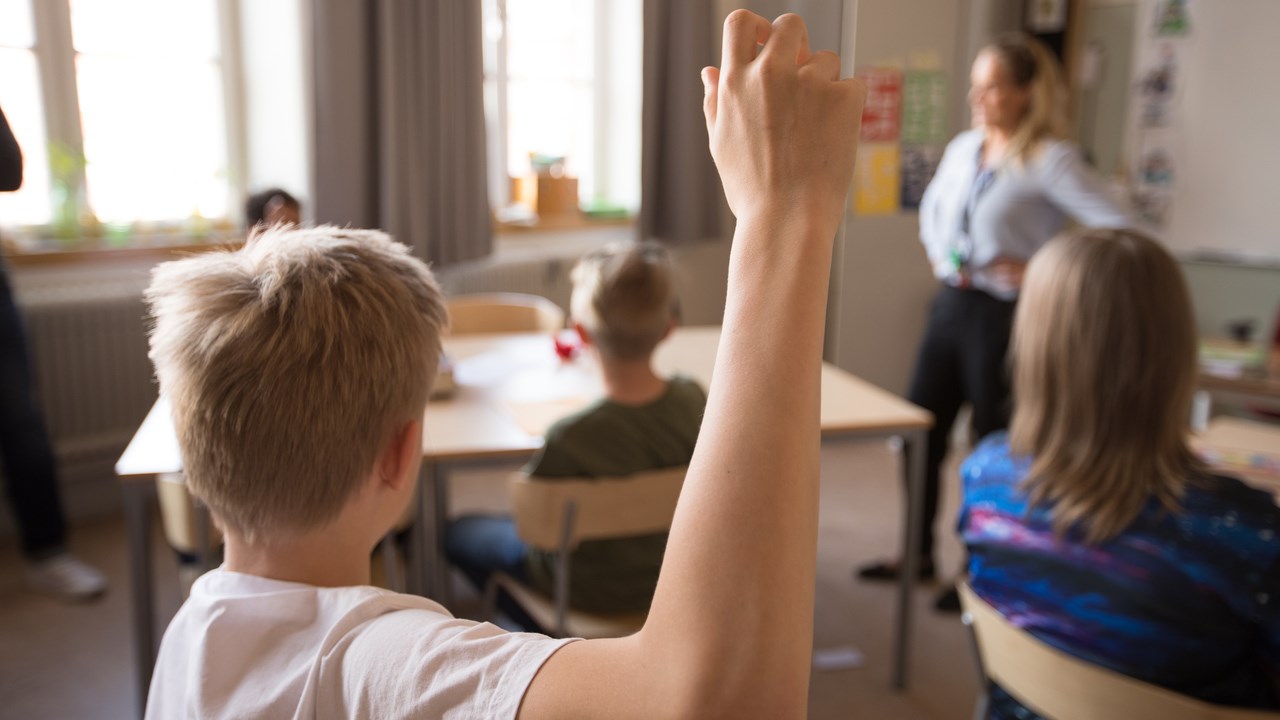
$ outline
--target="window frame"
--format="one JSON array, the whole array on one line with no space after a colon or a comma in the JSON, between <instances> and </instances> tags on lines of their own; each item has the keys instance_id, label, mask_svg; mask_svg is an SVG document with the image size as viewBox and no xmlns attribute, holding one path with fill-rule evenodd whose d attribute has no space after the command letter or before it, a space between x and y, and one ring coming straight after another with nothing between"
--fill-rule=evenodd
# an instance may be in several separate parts
<instances>
[{"instance_id":1,"label":"window frame","mask_svg":"<svg viewBox=\"0 0 1280 720\"><path fill-rule=\"evenodd\" d=\"M77 52L74 45L70 0L25 0L32 12L33 44L30 50L35 57L43 107L46 142L60 144L83 157L84 145L76 67ZM247 190L248 151L240 29L241 0L215 0L217 14L219 51L218 64L222 82L227 171L227 214L225 218L207 218L214 223L226 222L237 228L240 223L238 209ZM37 248L18 248L19 253L44 254L68 250L77 257L86 252L111 252L110 248L96 246L91 237L82 234L79 239L51 242L53 218L44 225L9 225L3 227L37 239ZM223 243L227 238L211 237L202 243L186 228L189 217L175 217L149 224L159 228L152 232L130 234L130 243L124 248L135 248L150 245ZM83 166L77 170L74 185L82 212L90 209L85 192L86 176ZM169 242L155 242L160 237Z\"/></svg>"},{"instance_id":2,"label":"window frame","mask_svg":"<svg viewBox=\"0 0 1280 720\"><path fill-rule=\"evenodd\" d=\"M501 33L491 41L486 31L484 40L486 53L492 51L496 65L491 76L487 71L483 79L487 91L491 82L494 88L493 117L489 117L489 108L486 102L486 126L491 135L487 142L490 206L495 213L513 204L508 163L510 137L508 120L509 110L508 95L507 0L491 0L494 4L496 19L501 24ZM611 172L613 168L610 151L612 109L609 96L610 84L615 72L607 41L612 31L617 6L609 0L591 0L593 11L592 59L594 67L591 84L592 98L592 167L596 196L611 197ZM608 225L633 224L640 198L635 197L637 207L624 219L589 219L584 216L580 221L540 220L533 224L498 222L495 227L498 233L550 230L570 231ZM635 164L638 172L641 163L638 157Z\"/></svg>"}]
</instances>

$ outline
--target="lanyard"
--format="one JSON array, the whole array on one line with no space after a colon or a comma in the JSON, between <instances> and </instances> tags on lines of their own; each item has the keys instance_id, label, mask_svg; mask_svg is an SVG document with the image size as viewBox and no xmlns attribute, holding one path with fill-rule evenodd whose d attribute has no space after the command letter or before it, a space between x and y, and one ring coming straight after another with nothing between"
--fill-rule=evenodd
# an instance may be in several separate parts
<instances>
[{"instance_id":1,"label":"lanyard","mask_svg":"<svg viewBox=\"0 0 1280 720\"><path fill-rule=\"evenodd\" d=\"M966 202L960 225L959 232L955 235L950 254L950 258L955 272L963 272L972 258L974 245L971 233L972 217L981 198L990 188L994 181L996 173L994 169L980 164Z\"/></svg>"}]
</instances>

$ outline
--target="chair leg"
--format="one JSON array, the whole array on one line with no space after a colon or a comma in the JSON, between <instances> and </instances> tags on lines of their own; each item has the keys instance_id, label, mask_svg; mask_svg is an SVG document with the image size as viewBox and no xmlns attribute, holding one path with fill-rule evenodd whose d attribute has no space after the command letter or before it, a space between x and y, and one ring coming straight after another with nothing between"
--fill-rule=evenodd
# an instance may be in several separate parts
<instances>
[{"instance_id":1,"label":"chair leg","mask_svg":"<svg viewBox=\"0 0 1280 720\"><path fill-rule=\"evenodd\" d=\"M964 612L961 619L966 628L969 637L971 650L979 682L979 694L975 704L973 720L986 720L988 715L990 699L988 678L987 678L982 660L981 649L973 623L973 618L968 612Z\"/></svg>"},{"instance_id":2,"label":"chair leg","mask_svg":"<svg viewBox=\"0 0 1280 720\"><path fill-rule=\"evenodd\" d=\"M569 637L567 622L570 587L571 557L570 548L572 533L576 520L576 504L571 500L567 500L564 507L564 519L559 550L557 554L554 592L556 633L558 637Z\"/></svg>"}]
</instances>

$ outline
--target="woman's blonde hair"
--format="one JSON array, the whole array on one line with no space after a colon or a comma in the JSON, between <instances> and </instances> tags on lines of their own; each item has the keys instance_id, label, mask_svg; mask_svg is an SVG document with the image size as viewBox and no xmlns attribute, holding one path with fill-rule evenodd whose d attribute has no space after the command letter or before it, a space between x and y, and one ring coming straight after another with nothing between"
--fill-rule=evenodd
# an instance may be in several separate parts
<instances>
[{"instance_id":1,"label":"woman's blonde hair","mask_svg":"<svg viewBox=\"0 0 1280 720\"><path fill-rule=\"evenodd\" d=\"M993 54L1008 72L1011 80L1016 87L1029 91L1029 104L1010 141L1007 155L1023 166L1030 161L1046 139L1059 139L1067 137L1067 94L1057 59L1043 43L1024 33L1008 33L999 37L981 52Z\"/></svg>"},{"instance_id":2,"label":"woman's blonde hair","mask_svg":"<svg viewBox=\"0 0 1280 720\"><path fill-rule=\"evenodd\" d=\"M1049 505L1056 533L1078 528L1088 543L1100 543L1125 530L1152 497L1172 512L1177 510L1188 482L1202 475L1203 468L1186 443L1196 375L1197 339L1188 290L1178 264L1164 248L1146 236L1128 230L1091 230L1057 237L1036 254L1030 264L1016 315L1012 345L1014 409L1009 442L1013 454L1032 458L1026 485L1031 503Z\"/></svg>"}]
</instances>

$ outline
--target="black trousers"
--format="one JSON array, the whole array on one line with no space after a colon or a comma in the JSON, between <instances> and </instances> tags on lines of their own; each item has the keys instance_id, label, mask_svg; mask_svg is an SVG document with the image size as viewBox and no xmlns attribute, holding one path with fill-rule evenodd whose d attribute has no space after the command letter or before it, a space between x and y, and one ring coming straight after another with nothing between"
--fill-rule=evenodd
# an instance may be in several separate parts
<instances>
[{"instance_id":1,"label":"black trousers","mask_svg":"<svg viewBox=\"0 0 1280 720\"><path fill-rule=\"evenodd\" d=\"M946 455L955 418L965 402L972 406L972 428L976 438L1007 428L1011 409L1007 355L1015 302L999 300L981 291L944 286L934 299L909 390L909 401L932 412L936 421L927 438L921 552L923 558L932 558L935 541L934 529L939 501L940 469Z\"/></svg>"},{"instance_id":2,"label":"black trousers","mask_svg":"<svg viewBox=\"0 0 1280 720\"><path fill-rule=\"evenodd\" d=\"M0 458L7 485L7 493L15 515L21 536L23 553L28 559L39 560L56 554L65 548L66 528L58 493L53 452L36 400L21 319L10 290L4 268L0 265Z\"/></svg>"}]
</instances>

